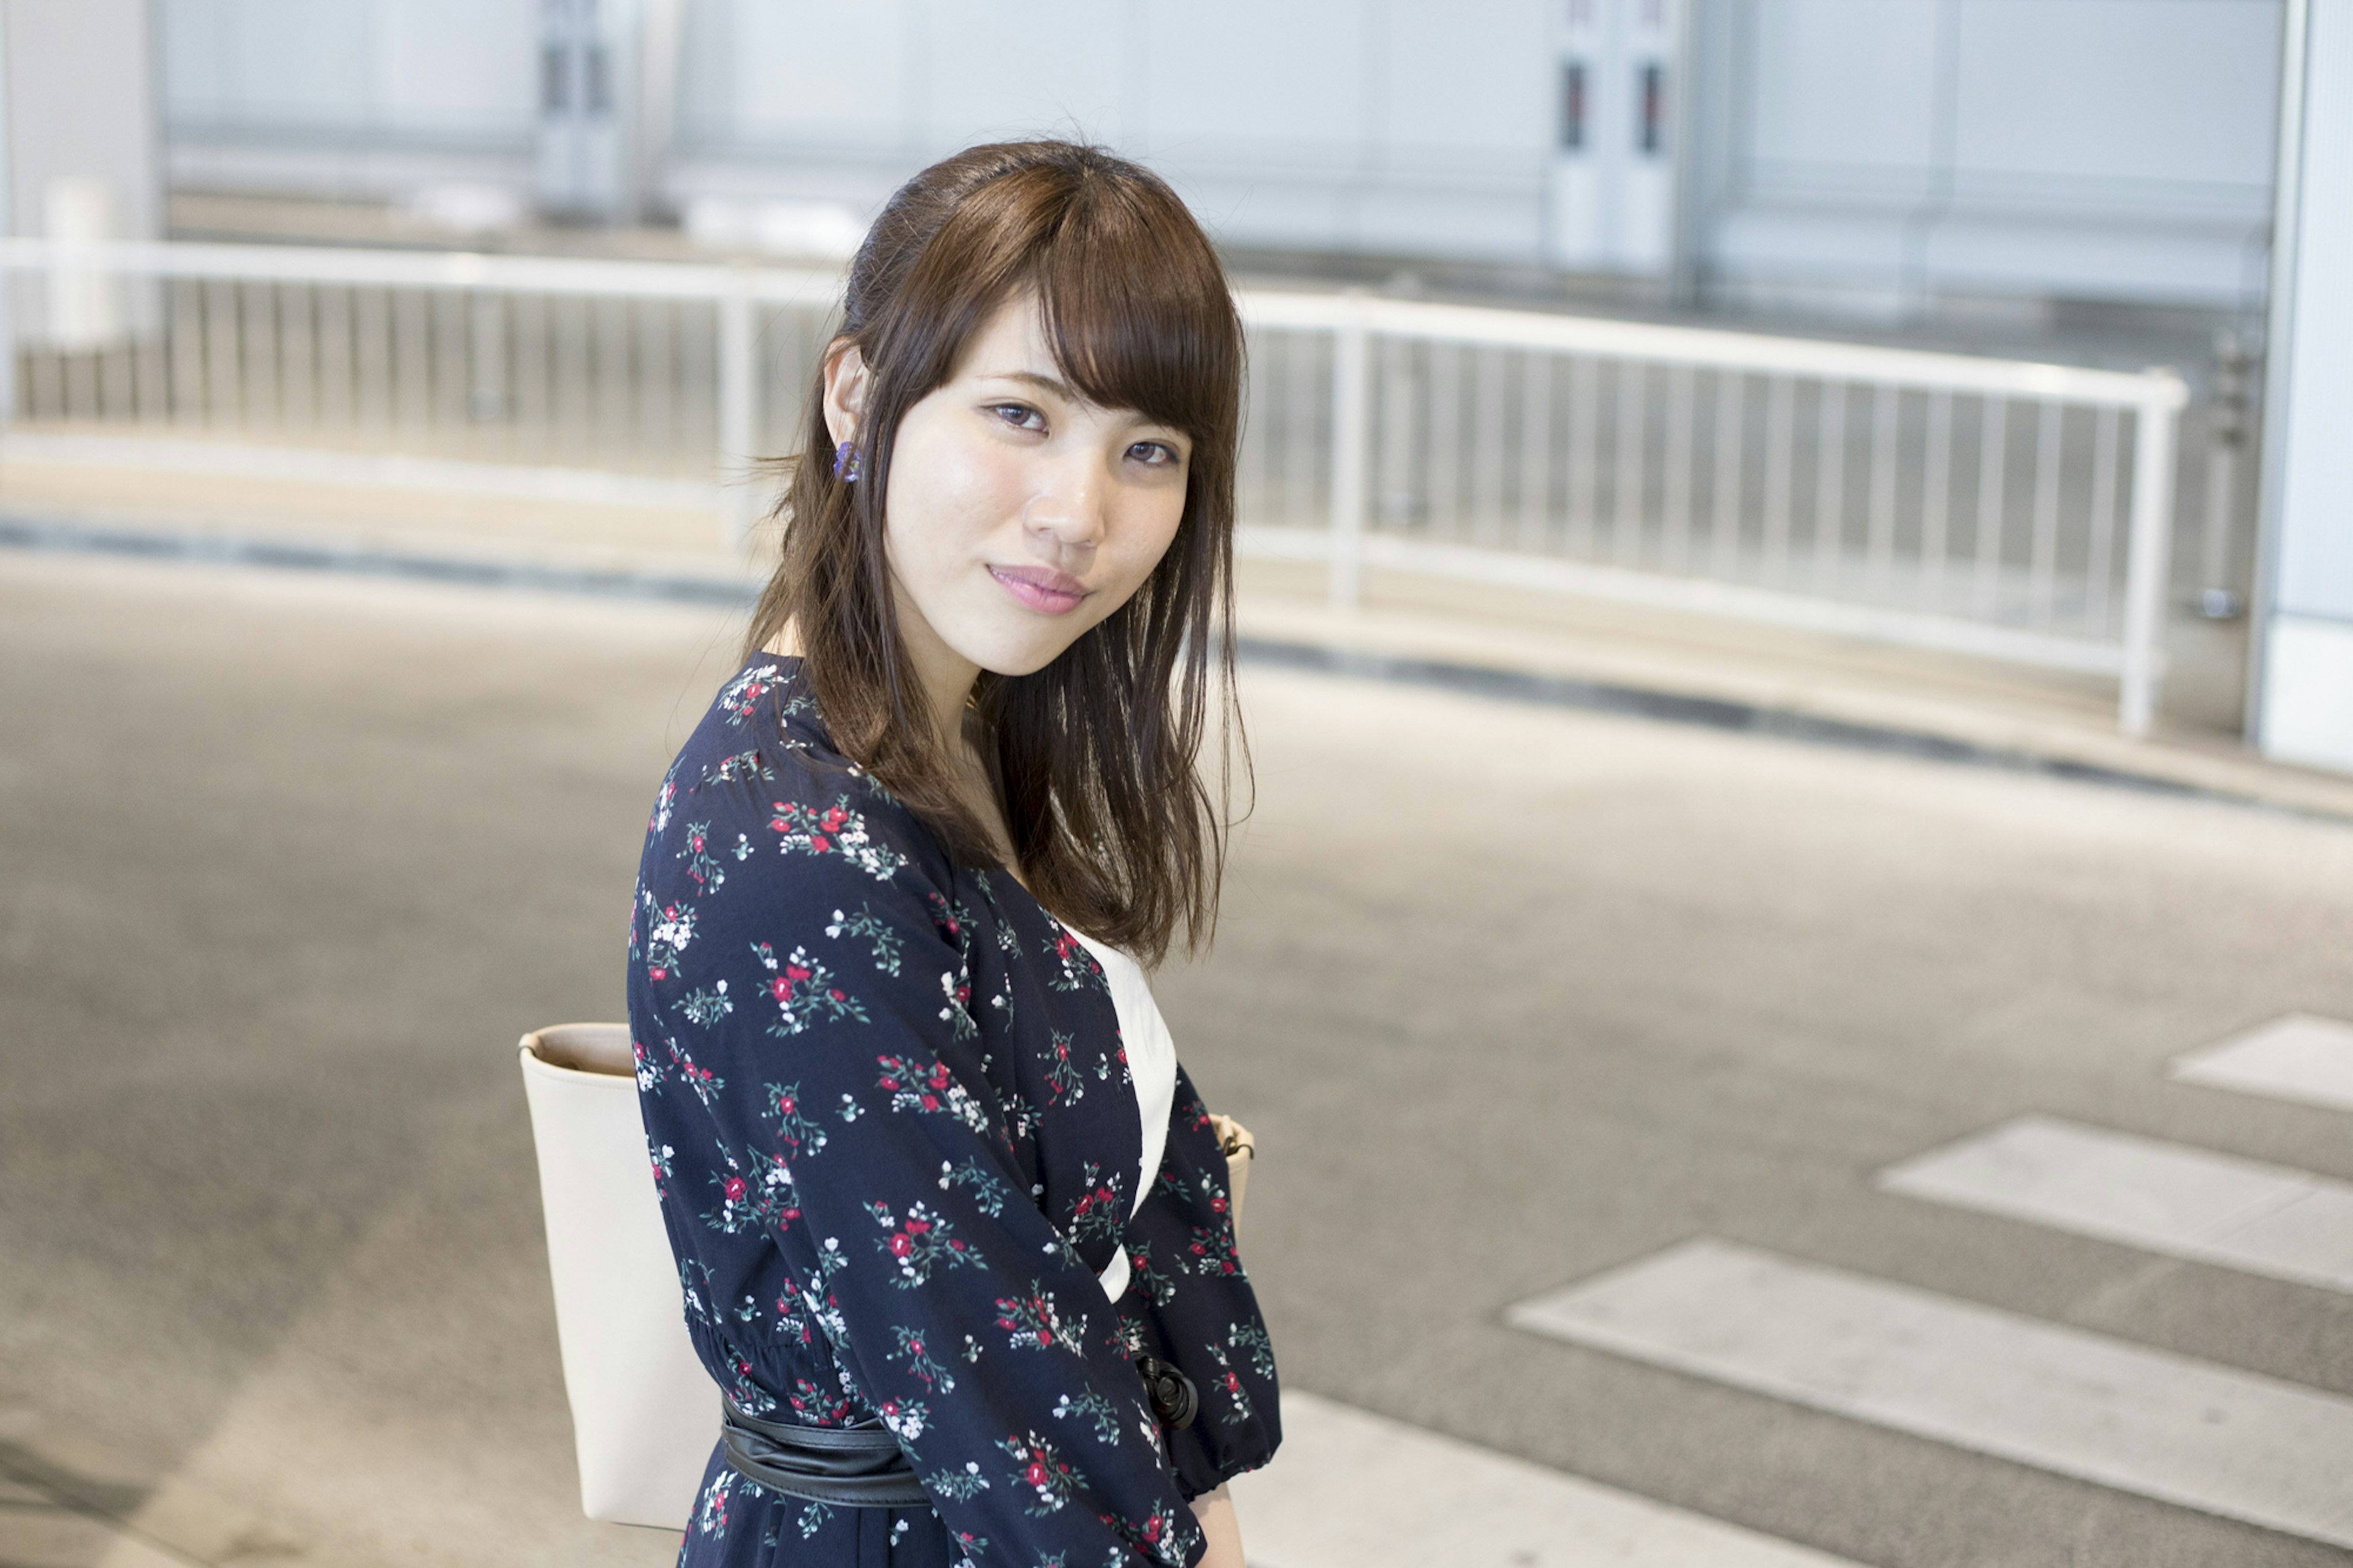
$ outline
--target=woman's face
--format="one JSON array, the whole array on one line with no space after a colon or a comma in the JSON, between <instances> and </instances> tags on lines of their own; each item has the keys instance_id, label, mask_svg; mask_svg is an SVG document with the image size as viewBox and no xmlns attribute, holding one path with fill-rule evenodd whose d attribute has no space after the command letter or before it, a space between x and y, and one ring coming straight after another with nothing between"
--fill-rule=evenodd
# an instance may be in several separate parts
<instances>
[{"instance_id":1,"label":"woman's face","mask_svg":"<svg viewBox=\"0 0 2353 1568\"><path fill-rule=\"evenodd\" d=\"M945 653L968 665L1008 676L1034 673L1129 599L1151 574L1174 540L1184 510L1192 443L1187 435L1130 410L1100 408L1067 384L1050 349L1035 296L1025 293L1008 300L968 341L948 381L907 409L897 430L886 495L885 553L895 584L902 637L919 665ZM844 385L840 404L854 426L858 388ZM837 362L828 384L849 374L863 380L863 368Z\"/></svg>"}]
</instances>

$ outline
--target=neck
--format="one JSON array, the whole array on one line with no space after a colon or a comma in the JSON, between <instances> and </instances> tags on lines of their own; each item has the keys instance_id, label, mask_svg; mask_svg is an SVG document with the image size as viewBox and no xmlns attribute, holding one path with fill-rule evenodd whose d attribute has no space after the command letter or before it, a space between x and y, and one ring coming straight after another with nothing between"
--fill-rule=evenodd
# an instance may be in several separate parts
<instances>
[{"instance_id":1,"label":"neck","mask_svg":"<svg viewBox=\"0 0 2353 1568\"><path fill-rule=\"evenodd\" d=\"M964 735L964 715L980 668L940 638L902 590L897 595L899 632L925 713L939 743L952 757L962 753ZM764 652L796 658L804 651L795 627L789 622L762 647Z\"/></svg>"},{"instance_id":2,"label":"neck","mask_svg":"<svg viewBox=\"0 0 2353 1568\"><path fill-rule=\"evenodd\" d=\"M927 623L902 589L895 593L901 641L923 696L939 744L951 756L960 755L964 748L964 715L980 668L950 647Z\"/></svg>"}]
</instances>

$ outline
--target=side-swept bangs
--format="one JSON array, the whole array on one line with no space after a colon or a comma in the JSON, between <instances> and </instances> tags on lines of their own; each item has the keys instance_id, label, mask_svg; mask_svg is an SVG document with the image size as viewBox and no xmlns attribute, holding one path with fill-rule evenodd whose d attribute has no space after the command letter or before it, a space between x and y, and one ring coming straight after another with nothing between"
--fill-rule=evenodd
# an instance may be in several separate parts
<instances>
[{"instance_id":1,"label":"side-swept bangs","mask_svg":"<svg viewBox=\"0 0 2353 1568\"><path fill-rule=\"evenodd\" d=\"M953 209L909 268L894 321L878 323L871 345L884 366L906 359L911 403L947 380L966 341L1005 300L1027 290L1036 296L1057 365L1077 388L1101 407L1134 410L1213 446L1231 445L1238 423L1242 336L1222 267L1176 196L1159 182L1103 181L1072 186L1057 168L1031 165L980 185Z\"/></svg>"},{"instance_id":2,"label":"side-swept bangs","mask_svg":"<svg viewBox=\"0 0 2353 1568\"><path fill-rule=\"evenodd\" d=\"M1156 175L1099 149L1057 141L974 147L916 175L886 205L851 266L837 347L856 345L871 374L859 436L861 480L845 484L831 475L819 370L780 510L786 522L782 560L754 615L748 645L761 647L791 626L833 738L924 819L960 859L992 863L989 837L965 806L905 669L883 550L883 503L898 427L908 408L948 381L971 337L1005 301L1034 296L1057 366L1081 394L1105 409L1132 409L1191 437L1186 502L1175 542L1138 594L1044 669L1026 677L982 676L974 697L996 752L1014 849L1032 892L1068 923L1156 962L1180 925L1197 948L1212 930L1237 722L1231 705L1231 535L1244 345L1228 283L1212 246L1178 197ZM1196 767L1212 705L1223 719L1219 794L1213 800Z\"/></svg>"}]
</instances>

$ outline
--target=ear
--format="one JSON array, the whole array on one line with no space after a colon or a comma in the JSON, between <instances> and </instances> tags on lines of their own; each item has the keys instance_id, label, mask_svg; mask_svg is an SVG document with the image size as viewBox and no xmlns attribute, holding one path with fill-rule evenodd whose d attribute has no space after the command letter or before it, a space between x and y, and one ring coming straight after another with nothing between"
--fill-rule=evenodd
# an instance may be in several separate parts
<instances>
[{"instance_id":1,"label":"ear","mask_svg":"<svg viewBox=\"0 0 2353 1568\"><path fill-rule=\"evenodd\" d=\"M826 359L822 411L834 443L856 440L872 376L855 343L838 339Z\"/></svg>"}]
</instances>

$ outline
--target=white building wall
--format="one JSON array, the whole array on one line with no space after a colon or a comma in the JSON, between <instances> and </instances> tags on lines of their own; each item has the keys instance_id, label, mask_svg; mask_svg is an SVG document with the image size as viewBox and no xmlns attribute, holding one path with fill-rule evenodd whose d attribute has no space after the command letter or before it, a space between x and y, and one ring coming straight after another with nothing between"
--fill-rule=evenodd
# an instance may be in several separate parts
<instances>
[{"instance_id":1,"label":"white building wall","mask_svg":"<svg viewBox=\"0 0 2353 1568\"><path fill-rule=\"evenodd\" d=\"M1956 294L2093 297L2242 308L2263 296L2280 0L1039 0L1016 11L940 0L685 0L673 136L643 136L670 153L648 177L673 208L702 196L835 201L863 214L924 161L980 138L1059 131L1095 137L1155 163L1234 244L1669 276L1678 257L1724 302L1814 303L1899 315ZM388 196L429 179L491 178L532 187L541 0L160 0L172 175L184 185ZM1663 60L1669 119L1692 142L1644 160L1631 149L1638 66ZM1588 150L1562 148L1562 63L1579 49L1592 53ZM1687 107L1672 101L1688 67L1707 88Z\"/></svg>"},{"instance_id":2,"label":"white building wall","mask_svg":"<svg viewBox=\"0 0 2353 1568\"><path fill-rule=\"evenodd\" d=\"M2242 308L2259 305L2264 289L2279 47L2278 0L1717 0L1704 6L1705 47L1732 52L1729 89L1707 106L1697 238L1703 272L1726 300L1801 302L1837 295L1849 307L1903 314L1948 294L2068 296Z\"/></svg>"},{"instance_id":3,"label":"white building wall","mask_svg":"<svg viewBox=\"0 0 2353 1568\"><path fill-rule=\"evenodd\" d=\"M849 14L818 0L704 0L690 12L675 189L681 201L710 194L840 199L872 206L921 163L981 139L1060 132L1103 140L1161 168L1229 240L1245 245L1422 253L1527 264L1539 259L1549 109L1545 0L1458 0L1445 7L1318 0L1142 0L1116 9L1069 0L1025 7L1018 28L1001 12L929 0L881 0Z\"/></svg>"},{"instance_id":4,"label":"white building wall","mask_svg":"<svg viewBox=\"0 0 2353 1568\"><path fill-rule=\"evenodd\" d=\"M303 195L389 198L438 181L476 178L526 190L530 178L537 112L538 0L157 0L169 178L181 186Z\"/></svg>"}]
</instances>

